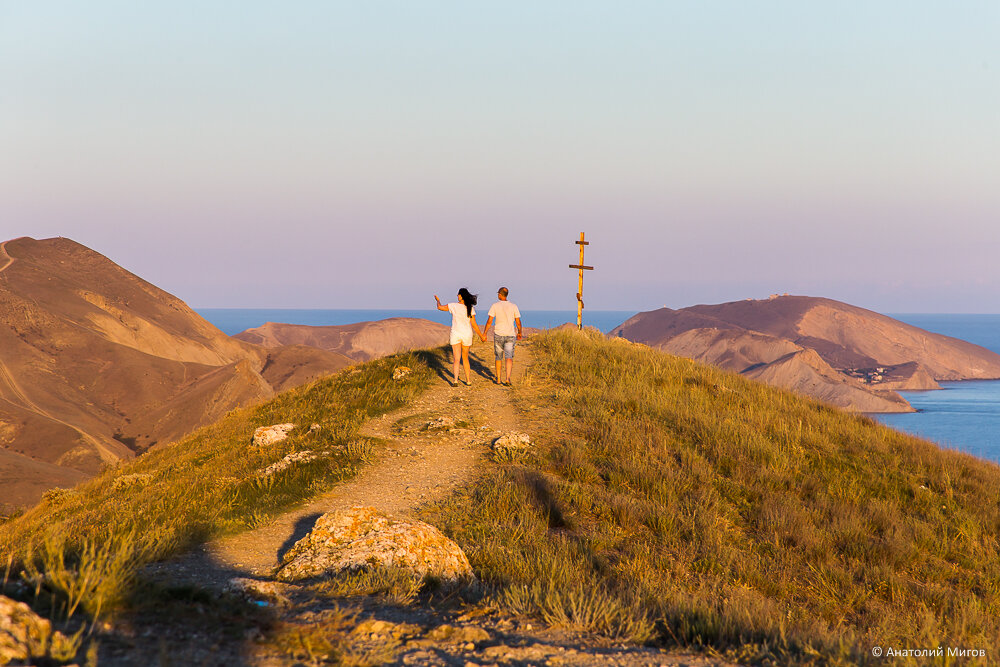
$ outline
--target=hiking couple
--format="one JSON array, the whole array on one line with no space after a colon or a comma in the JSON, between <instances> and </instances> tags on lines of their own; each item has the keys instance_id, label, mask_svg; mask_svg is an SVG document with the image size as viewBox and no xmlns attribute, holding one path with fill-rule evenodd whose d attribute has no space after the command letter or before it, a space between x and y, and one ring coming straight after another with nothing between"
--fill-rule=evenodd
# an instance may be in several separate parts
<instances>
[{"instance_id":1,"label":"hiking couple","mask_svg":"<svg viewBox=\"0 0 1000 667\"><path fill-rule=\"evenodd\" d=\"M486 333L495 319L494 332L494 348L496 363L495 383L510 386L513 363L515 341L522 339L520 312L515 304L507 300L509 290L502 286L498 291L498 301L490 307L486 323L481 332L475 320L477 295L471 294L468 289L463 287L457 292L458 301L443 305L436 294L437 310L451 312L452 322L450 341L453 351L453 370L454 380L452 386L458 386L460 359L465 368L466 386L471 385L469 353L472 343L473 329L483 342L487 341ZM501 375L502 365L506 361L505 374Z\"/></svg>"}]
</instances>

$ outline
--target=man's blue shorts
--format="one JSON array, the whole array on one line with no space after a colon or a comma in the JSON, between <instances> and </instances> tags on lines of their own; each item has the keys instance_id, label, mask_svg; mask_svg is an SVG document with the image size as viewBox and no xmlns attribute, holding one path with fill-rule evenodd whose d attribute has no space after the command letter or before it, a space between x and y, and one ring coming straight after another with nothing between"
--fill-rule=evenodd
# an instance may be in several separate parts
<instances>
[{"instance_id":1,"label":"man's blue shorts","mask_svg":"<svg viewBox=\"0 0 1000 667\"><path fill-rule=\"evenodd\" d=\"M495 359L498 361L502 359L513 359L516 340L516 336L502 336L494 335L494 343Z\"/></svg>"}]
</instances>

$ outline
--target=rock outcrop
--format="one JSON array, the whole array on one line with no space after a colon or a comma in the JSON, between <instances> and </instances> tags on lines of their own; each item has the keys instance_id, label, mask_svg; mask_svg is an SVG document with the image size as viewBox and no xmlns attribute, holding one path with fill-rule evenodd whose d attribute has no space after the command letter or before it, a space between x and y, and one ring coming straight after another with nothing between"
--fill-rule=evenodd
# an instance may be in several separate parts
<instances>
[{"instance_id":1,"label":"rock outcrop","mask_svg":"<svg viewBox=\"0 0 1000 667\"><path fill-rule=\"evenodd\" d=\"M259 447L265 447L285 440L290 432L297 426L292 423L283 423L274 425L258 427L254 432L252 439L252 445Z\"/></svg>"},{"instance_id":2,"label":"rock outcrop","mask_svg":"<svg viewBox=\"0 0 1000 667\"><path fill-rule=\"evenodd\" d=\"M512 431L504 434L498 437L492 442L491 446L494 452L521 452L526 451L532 447L532 442L528 434Z\"/></svg>"},{"instance_id":3,"label":"rock outcrop","mask_svg":"<svg viewBox=\"0 0 1000 667\"><path fill-rule=\"evenodd\" d=\"M297 542L285 556L277 573L277 579L288 582L319 577L349 571L378 567L406 570L421 578L429 576L451 583L474 577L467 558L460 548L434 527L420 521L392 519L372 508L355 507L350 509L332 512L321 516L309 534Z\"/></svg>"},{"instance_id":4,"label":"rock outcrop","mask_svg":"<svg viewBox=\"0 0 1000 667\"><path fill-rule=\"evenodd\" d=\"M25 604L0 595L0 665L17 664L36 664L53 660L61 663L73 659L80 641L69 638L53 629L49 621L37 615Z\"/></svg>"},{"instance_id":5,"label":"rock outcrop","mask_svg":"<svg viewBox=\"0 0 1000 667\"><path fill-rule=\"evenodd\" d=\"M311 450L301 450L303 451L294 452L287 455L282 459L269 466L258 476L262 478L274 475L298 464L311 462L321 457Z\"/></svg>"},{"instance_id":6,"label":"rock outcrop","mask_svg":"<svg viewBox=\"0 0 1000 667\"><path fill-rule=\"evenodd\" d=\"M967 342L925 331L880 314L824 298L783 296L764 300L750 300L714 305L701 305L679 310L663 309L638 314L612 331L611 335L646 344L668 352L718 366L772 384L803 393L849 410L867 412L913 411L895 391L935 389L942 380L1000 378L1000 355Z\"/></svg>"}]
</instances>

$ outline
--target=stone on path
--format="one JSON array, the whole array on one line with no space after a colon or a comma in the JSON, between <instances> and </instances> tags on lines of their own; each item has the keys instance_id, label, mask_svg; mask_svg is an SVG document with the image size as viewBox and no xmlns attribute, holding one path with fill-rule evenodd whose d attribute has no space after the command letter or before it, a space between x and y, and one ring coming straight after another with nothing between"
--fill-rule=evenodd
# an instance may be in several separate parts
<instances>
[{"instance_id":1,"label":"stone on path","mask_svg":"<svg viewBox=\"0 0 1000 667\"><path fill-rule=\"evenodd\" d=\"M288 433L295 428L296 425L291 423L284 423L275 425L259 427L254 432L252 441L254 446L262 447L271 445L284 440L288 437Z\"/></svg>"},{"instance_id":2,"label":"stone on path","mask_svg":"<svg viewBox=\"0 0 1000 667\"><path fill-rule=\"evenodd\" d=\"M468 559L459 547L436 528L421 521L392 519L372 507L354 507L325 514L319 518L310 534L298 541L285 556L276 576L280 581L292 581L375 567L396 568L411 571L418 577L433 576L450 583L474 578Z\"/></svg>"},{"instance_id":3,"label":"stone on path","mask_svg":"<svg viewBox=\"0 0 1000 667\"><path fill-rule=\"evenodd\" d=\"M430 431L450 431L456 427L456 423L453 418L446 416L442 416L429 420L424 426L423 430Z\"/></svg>"},{"instance_id":4,"label":"stone on path","mask_svg":"<svg viewBox=\"0 0 1000 667\"><path fill-rule=\"evenodd\" d=\"M25 604L0 595L0 665L6 665L16 661L20 664L36 664L35 658L51 658L61 662L68 661L75 655L79 642L53 630L50 622L36 614Z\"/></svg>"},{"instance_id":5,"label":"stone on path","mask_svg":"<svg viewBox=\"0 0 1000 667\"><path fill-rule=\"evenodd\" d=\"M263 581L247 578L235 578L230 580L227 586L228 591L252 600L263 598L274 600L280 604L288 604L290 592L294 587L289 585L271 581Z\"/></svg>"},{"instance_id":6,"label":"stone on path","mask_svg":"<svg viewBox=\"0 0 1000 667\"><path fill-rule=\"evenodd\" d=\"M514 431L510 431L495 439L492 444L492 447L495 452L507 451L512 452L518 452L527 450L532 446L532 442L529 436L526 434Z\"/></svg>"}]
</instances>

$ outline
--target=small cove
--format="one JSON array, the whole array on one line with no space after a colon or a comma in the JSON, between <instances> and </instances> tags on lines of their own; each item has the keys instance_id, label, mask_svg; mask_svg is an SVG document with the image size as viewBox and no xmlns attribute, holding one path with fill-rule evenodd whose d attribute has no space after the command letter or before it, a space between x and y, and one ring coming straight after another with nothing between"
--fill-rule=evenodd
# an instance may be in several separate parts
<instances>
[{"instance_id":1,"label":"small cove","mask_svg":"<svg viewBox=\"0 0 1000 667\"><path fill-rule=\"evenodd\" d=\"M989 460L1000 462L1000 380L969 380L957 382L941 382L941 391L899 392L918 411L914 413L870 415L880 422L896 429L934 441L945 447L965 452ZM892 314L891 317L926 330L962 339L1000 354L1000 314Z\"/></svg>"}]
</instances>

